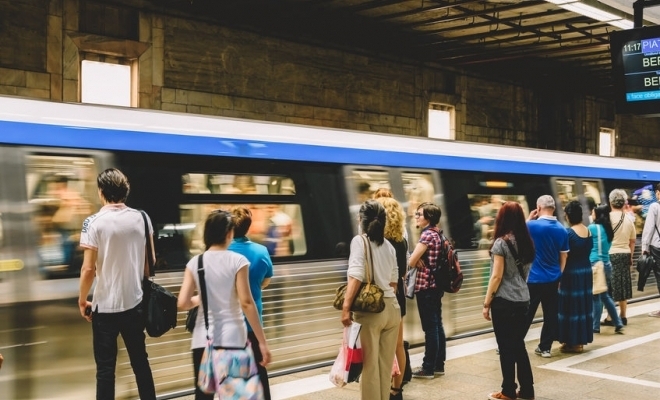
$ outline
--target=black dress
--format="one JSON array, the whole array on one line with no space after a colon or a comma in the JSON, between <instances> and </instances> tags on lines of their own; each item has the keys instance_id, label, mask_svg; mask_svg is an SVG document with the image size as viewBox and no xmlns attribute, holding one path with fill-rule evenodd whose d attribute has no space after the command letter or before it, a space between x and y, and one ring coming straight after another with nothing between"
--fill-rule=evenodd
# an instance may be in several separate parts
<instances>
[{"instance_id":1,"label":"black dress","mask_svg":"<svg viewBox=\"0 0 660 400\"><path fill-rule=\"evenodd\" d=\"M396 252L396 258L398 269L398 275L396 297L401 310L401 317L405 316L406 312L406 302L403 279L406 273L407 265L407 244L405 239L399 242L393 240L387 239L389 243L393 246Z\"/></svg>"}]
</instances>

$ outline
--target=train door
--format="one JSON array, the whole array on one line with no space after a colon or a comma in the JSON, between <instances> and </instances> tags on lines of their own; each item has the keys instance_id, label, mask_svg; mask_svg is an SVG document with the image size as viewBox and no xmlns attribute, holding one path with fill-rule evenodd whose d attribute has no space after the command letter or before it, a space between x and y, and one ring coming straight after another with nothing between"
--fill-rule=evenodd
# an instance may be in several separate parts
<instances>
[{"instance_id":1,"label":"train door","mask_svg":"<svg viewBox=\"0 0 660 400\"><path fill-rule=\"evenodd\" d=\"M77 353L92 354L89 326L83 323L72 300L78 296L79 262L75 261L78 246L75 238L82 225L82 220L99 209L95 182L97 172L111 163L109 153L77 150L25 147L0 147L0 218L2 226L0 257L0 297L3 305L0 309L0 320L5 321L0 338L7 361L2 369L10 383L3 394L11 398L52 398L52 388L56 386L63 388L68 385L93 396L93 385L83 379L78 380L69 368L53 369L51 359L56 357L61 365L69 366L78 362ZM75 351L70 347L75 342ZM68 277L73 279L52 279Z\"/></svg>"},{"instance_id":2,"label":"train door","mask_svg":"<svg viewBox=\"0 0 660 400\"><path fill-rule=\"evenodd\" d=\"M607 203L607 200L602 180L598 179L568 178L551 178L551 184L556 204L557 219L567 226L567 224L564 213L564 207L571 201L576 200L581 203L583 210L583 220L586 225L590 222L591 207L601 203Z\"/></svg>"},{"instance_id":3,"label":"train door","mask_svg":"<svg viewBox=\"0 0 660 400\"><path fill-rule=\"evenodd\" d=\"M360 205L365 201L372 198L375 193L380 190L389 190L395 199L400 202L406 215L406 228L409 243L415 243L419 238L419 231L415 226L414 213L419 205L425 202L432 202L438 205L443 209L443 199L438 171L428 170L412 170L380 167L346 166L343 171L346 182L346 190L349 200L351 216L356 220ZM446 216L444 213L441 219L441 226L446 227ZM354 233L357 234L357 223L353 224Z\"/></svg>"}]
</instances>

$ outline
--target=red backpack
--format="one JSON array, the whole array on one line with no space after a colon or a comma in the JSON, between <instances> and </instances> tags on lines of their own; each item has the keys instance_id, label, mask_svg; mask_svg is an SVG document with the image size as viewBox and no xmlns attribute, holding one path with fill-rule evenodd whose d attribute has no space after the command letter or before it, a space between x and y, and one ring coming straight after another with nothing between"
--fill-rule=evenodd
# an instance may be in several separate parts
<instances>
[{"instance_id":1,"label":"red backpack","mask_svg":"<svg viewBox=\"0 0 660 400\"><path fill-rule=\"evenodd\" d=\"M442 250L437 262L437 268L431 271L436 281L436 285L444 291L448 293L457 293L461 288L463 281L463 275L461 271L460 265L456 251L449 240L444 235L440 235L442 246Z\"/></svg>"}]
</instances>

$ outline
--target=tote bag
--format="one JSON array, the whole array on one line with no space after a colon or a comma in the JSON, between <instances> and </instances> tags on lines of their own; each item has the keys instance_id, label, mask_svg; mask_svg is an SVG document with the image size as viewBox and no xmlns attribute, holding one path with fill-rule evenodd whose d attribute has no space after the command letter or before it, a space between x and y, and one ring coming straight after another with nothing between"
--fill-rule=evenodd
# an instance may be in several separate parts
<instances>
[{"instance_id":1,"label":"tote bag","mask_svg":"<svg viewBox=\"0 0 660 400\"><path fill-rule=\"evenodd\" d=\"M592 266L593 282L593 286L592 293L595 295L603 293L608 290L604 268L604 264L602 261L598 261ZM601 233L599 228L598 233L598 254L600 255L602 251L601 242Z\"/></svg>"}]
</instances>

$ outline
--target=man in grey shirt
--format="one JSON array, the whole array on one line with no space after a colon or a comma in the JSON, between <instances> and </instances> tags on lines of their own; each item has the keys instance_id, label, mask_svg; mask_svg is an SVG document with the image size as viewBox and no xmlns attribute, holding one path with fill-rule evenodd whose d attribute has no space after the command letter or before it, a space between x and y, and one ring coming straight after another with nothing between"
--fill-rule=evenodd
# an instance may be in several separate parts
<instances>
[{"instance_id":1,"label":"man in grey shirt","mask_svg":"<svg viewBox=\"0 0 660 400\"><path fill-rule=\"evenodd\" d=\"M660 292L660 234L659 230L660 220L660 204L657 202L653 202L649 207L643 230L641 247L644 254L651 255L655 262L653 270L659 294ZM647 314L650 316L660 318L660 309ZM660 182L655 187L656 198L660 198Z\"/></svg>"}]
</instances>

